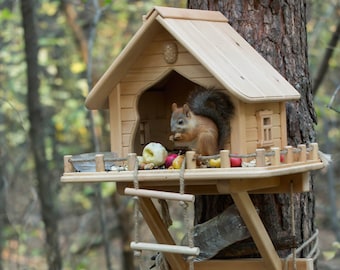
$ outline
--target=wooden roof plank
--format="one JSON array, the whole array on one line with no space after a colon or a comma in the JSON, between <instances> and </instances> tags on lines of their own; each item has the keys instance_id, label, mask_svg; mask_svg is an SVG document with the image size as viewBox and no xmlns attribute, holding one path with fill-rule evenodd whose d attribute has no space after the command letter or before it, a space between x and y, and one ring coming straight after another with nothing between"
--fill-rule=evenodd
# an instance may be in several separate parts
<instances>
[{"instance_id":1,"label":"wooden roof plank","mask_svg":"<svg viewBox=\"0 0 340 270\"><path fill-rule=\"evenodd\" d=\"M240 73L244 74L245 79L249 79L256 87L257 90L265 96L270 96L277 94L278 96L287 95L287 90L291 90L292 87L295 95L295 90L267 61L238 34L237 35L237 39L232 39L231 36L232 32L237 32L228 24L213 23L208 24L204 24L196 22L192 22L201 31L208 40L216 39L214 50L221 52L224 58L229 59L231 63ZM252 92L247 95L251 97L253 94L253 88ZM245 91L250 89L242 89ZM284 86L287 89L283 89Z\"/></svg>"},{"instance_id":2,"label":"wooden roof plank","mask_svg":"<svg viewBox=\"0 0 340 270\"><path fill-rule=\"evenodd\" d=\"M87 98L85 103L86 107L90 109L107 108L107 99L109 95L113 88L127 72L130 67L143 50L147 45L152 38L162 27L157 23L155 23L155 17L158 15L155 12L150 19L146 21L133 37L127 45L96 84L90 92Z\"/></svg>"},{"instance_id":3,"label":"wooden roof plank","mask_svg":"<svg viewBox=\"0 0 340 270\"><path fill-rule=\"evenodd\" d=\"M147 16L145 22L97 83L86 99L86 106L90 109L107 108L108 97L112 90L124 77L130 68L135 66L135 61L152 41L157 37L157 33L161 33L163 27L187 50L196 58L197 62L210 72L220 84L237 97L246 102L280 101L297 99L301 96L290 84L229 25L227 20L222 13L203 10L184 9L160 7L155 7Z\"/></svg>"},{"instance_id":4,"label":"wooden roof plank","mask_svg":"<svg viewBox=\"0 0 340 270\"><path fill-rule=\"evenodd\" d=\"M238 45L234 42L226 37L233 28L226 28L224 23L218 23L191 21L182 21L171 19L160 19L158 16L157 20L183 44L224 86L234 94L244 101L249 102L268 100L286 100L297 99L300 97L297 91L261 56L245 41L239 35L239 39L245 49L237 49ZM267 72L263 72L262 65L266 65Z\"/></svg>"},{"instance_id":5,"label":"wooden roof plank","mask_svg":"<svg viewBox=\"0 0 340 270\"><path fill-rule=\"evenodd\" d=\"M155 10L161 17L166 18L170 18L182 20L202 20L207 21L224 22L228 22L227 18L221 13L218 11L201 10L197 9L173 8L169 7L167 7L155 6L153 11L150 12L151 15ZM146 17L148 20L149 14Z\"/></svg>"}]
</instances>

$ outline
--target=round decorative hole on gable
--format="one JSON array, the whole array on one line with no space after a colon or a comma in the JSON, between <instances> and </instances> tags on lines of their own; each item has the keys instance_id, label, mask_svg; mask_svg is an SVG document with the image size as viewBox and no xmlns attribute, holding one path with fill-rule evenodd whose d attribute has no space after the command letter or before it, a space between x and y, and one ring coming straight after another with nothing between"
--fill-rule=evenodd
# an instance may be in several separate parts
<instances>
[{"instance_id":1,"label":"round decorative hole on gable","mask_svg":"<svg viewBox=\"0 0 340 270\"><path fill-rule=\"evenodd\" d=\"M169 64L173 64L177 61L178 51L177 44L174 42L165 42L163 48L163 55L165 62Z\"/></svg>"}]
</instances>

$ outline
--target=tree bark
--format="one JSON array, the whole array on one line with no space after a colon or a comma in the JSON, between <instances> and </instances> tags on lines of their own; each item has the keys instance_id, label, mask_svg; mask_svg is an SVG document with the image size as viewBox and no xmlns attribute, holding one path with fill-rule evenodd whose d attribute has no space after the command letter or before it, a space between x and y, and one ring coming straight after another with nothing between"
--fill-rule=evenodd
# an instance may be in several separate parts
<instances>
[{"instance_id":1,"label":"tree bark","mask_svg":"<svg viewBox=\"0 0 340 270\"><path fill-rule=\"evenodd\" d=\"M228 19L230 24L270 63L301 93L301 100L294 102L289 102L286 107L287 111L288 141L290 145L314 142L316 137L313 126L316 122L316 117L312 102L312 98L310 78L308 67L307 50L306 15L306 4L304 0L294 1L274 0L270 1L258 0L251 1L235 0L229 1L205 0L188 0L188 8L211 10L220 10ZM292 225L290 211L290 195L260 195L252 196L253 203L260 209L260 216L269 234L275 243L279 243L292 236ZM315 230L314 217L314 195L312 191L304 194L294 194L296 240L282 245L276 245L276 249L284 249L278 253L283 257L290 252L289 248L308 239ZM195 214L196 221L200 223L209 219L221 212L229 205L233 203L229 196L208 196L197 205L197 209L205 209ZM241 249L244 244L232 249L239 250L235 256L239 257L246 256L257 256L256 248L250 249ZM205 214L197 216L200 212ZM311 187L313 183L311 178Z\"/></svg>"},{"instance_id":2,"label":"tree bark","mask_svg":"<svg viewBox=\"0 0 340 270\"><path fill-rule=\"evenodd\" d=\"M60 254L58 238L58 218L56 206L56 182L52 177L48 169L48 164L45 152L45 141L44 126L42 106L40 102L39 88L40 84L39 78L38 51L38 39L35 18L36 18L35 9L36 5L34 0L21 0L22 23L24 31L25 51L27 67L27 85L28 89L27 96L27 105L30 124L30 129L29 133L32 150L34 158L38 192L41 204L42 219L45 225L47 259L49 269L54 270L62 269L62 262Z\"/></svg>"}]
</instances>

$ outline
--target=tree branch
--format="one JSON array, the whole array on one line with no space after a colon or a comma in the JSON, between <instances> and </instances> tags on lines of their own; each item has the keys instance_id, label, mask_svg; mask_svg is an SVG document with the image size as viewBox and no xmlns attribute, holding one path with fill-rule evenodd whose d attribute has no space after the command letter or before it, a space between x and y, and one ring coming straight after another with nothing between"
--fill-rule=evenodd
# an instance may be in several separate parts
<instances>
[{"instance_id":1,"label":"tree branch","mask_svg":"<svg viewBox=\"0 0 340 270\"><path fill-rule=\"evenodd\" d=\"M326 73L327 73L329 66L329 61L332 57L335 48L339 39L340 35L340 19L339 19L336 30L333 34L331 39L327 47L321 63L316 76L314 80L312 91L313 96L316 96L317 93L320 85L322 82Z\"/></svg>"}]
</instances>

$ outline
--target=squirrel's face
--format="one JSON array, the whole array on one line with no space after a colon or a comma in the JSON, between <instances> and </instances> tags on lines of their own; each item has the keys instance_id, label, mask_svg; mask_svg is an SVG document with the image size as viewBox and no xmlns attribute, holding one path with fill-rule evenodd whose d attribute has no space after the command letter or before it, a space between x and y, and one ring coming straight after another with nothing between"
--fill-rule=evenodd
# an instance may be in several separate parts
<instances>
[{"instance_id":1,"label":"squirrel's face","mask_svg":"<svg viewBox=\"0 0 340 270\"><path fill-rule=\"evenodd\" d=\"M184 106L180 108L178 107L176 103L173 103L172 106L171 128L171 132L176 134L177 133L184 133L188 127L188 123L190 116L191 118L190 111L190 110L187 104L184 104ZM178 135L174 137L175 140Z\"/></svg>"}]
</instances>

